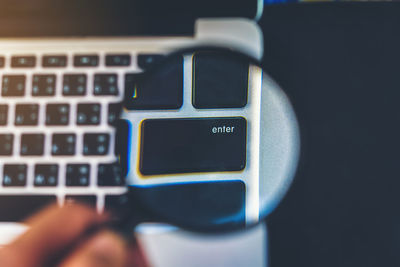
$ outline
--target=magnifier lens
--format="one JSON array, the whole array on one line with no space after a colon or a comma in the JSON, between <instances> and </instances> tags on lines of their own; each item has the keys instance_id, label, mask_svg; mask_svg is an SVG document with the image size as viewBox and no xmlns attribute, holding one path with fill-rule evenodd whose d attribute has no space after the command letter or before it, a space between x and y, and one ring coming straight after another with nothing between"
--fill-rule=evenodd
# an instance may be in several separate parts
<instances>
[{"instance_id":1,"label":"magnifier lens","mask_svg":"<svg viewBox=\"0 0 400 267\"><path fill-rule=\"evenodd\" d=\"M299 152L299 134L297 122L290 102L279 86L272 81L255 60L234 51L217 48L204 48L174 53L168 56L161 62L143 73L129 77L122 117L130 125L127 140L128 152L121 162L126 167L128 190L125 215L137 224L141 220L164 222L197 231L226 231L246 228L263 220L279 202L288 188L294 176L297 165ZM140 212L146 216L137 216Z\"/></svg>"}]
</instances>

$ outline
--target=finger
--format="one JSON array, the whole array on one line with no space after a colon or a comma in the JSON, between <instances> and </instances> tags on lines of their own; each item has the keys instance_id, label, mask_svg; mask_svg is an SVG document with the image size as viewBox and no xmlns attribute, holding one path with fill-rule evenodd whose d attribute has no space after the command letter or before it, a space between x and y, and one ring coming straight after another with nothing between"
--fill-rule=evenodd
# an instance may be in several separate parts
<instances>
[{"instance_id":1,"label":"finger","mask_svg":"<svg viewBox=\"0 0 400 267\"><path fill-rule=\"evenodd\" d=\"M120 237L113 233L109 231L102 231L91 238L82 244L68 257L62 263L59 267L123 267L125 263L126 253L126 246L124 241Z\"/></svg>"},{"instance_id":2,"label":"finger","mask_svg":"<svg viewBox=\"0 0 400 267\"><path fill-rule=\"evenodd\" d=\"M93 210L87 207L79 205L72 205L61 208L54 206L44 210L27 221L32 228L14 242L5 248L0 253L0 261L5 258L16 261L13 266L43 266L46 260L56 255L70 245L86 231L96 225L105 222L107 218L103 215L99 215Z\"/></svg>"}]
</instances>

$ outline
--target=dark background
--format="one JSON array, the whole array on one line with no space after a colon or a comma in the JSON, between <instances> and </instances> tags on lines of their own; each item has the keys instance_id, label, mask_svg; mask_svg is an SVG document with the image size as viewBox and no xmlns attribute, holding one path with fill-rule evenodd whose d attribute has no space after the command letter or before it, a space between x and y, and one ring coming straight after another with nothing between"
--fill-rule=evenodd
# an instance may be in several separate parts
<instances>
[{"instance_id":1,"label":"dark background","mask_svg":"<svg viewBox=\"0 0 400 267\"><path fill-rule=\"evenodd\" d=\"M400 3L324 3L320 4L295 4L270 6L266 8L260 24L264 31L265 51L264 64L266 69L286 91L294 105L302 128L302 159L300 169L292 187L284 200L268 219L270 263L272 267L301 266L313 267L348 266L400 266L400 59Z\"/></svg>"}]
</instances>

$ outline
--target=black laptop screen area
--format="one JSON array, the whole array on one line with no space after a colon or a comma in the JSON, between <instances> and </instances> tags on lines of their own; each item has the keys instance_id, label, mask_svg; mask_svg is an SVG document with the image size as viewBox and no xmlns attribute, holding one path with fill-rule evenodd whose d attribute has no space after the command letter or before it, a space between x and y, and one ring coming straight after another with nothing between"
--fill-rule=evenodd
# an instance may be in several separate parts
<instances>
[{"instance_id":1,"label":"black laptop screen area","mask_svg":"<svg viewBox=\"0 0 400 267\"><path fill-rule=\"evenodd\" d=\"M106 36L111 35L115 36L134 35L189 35L193 34L195 19L199 17L240 17L255 18L257 11L257 0L200 0L196 1L186 0L87 0L0 0L0 37L60 36Z\"/></svg>"}]
</instances>

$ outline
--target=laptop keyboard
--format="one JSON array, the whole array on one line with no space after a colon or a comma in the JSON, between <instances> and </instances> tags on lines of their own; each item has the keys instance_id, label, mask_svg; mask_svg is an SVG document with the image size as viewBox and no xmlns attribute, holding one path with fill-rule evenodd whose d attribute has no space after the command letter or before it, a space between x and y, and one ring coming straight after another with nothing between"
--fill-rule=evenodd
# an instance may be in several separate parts
<instances>
[{"instance_id":1,"label":"laptop keyboard","mask_svg":"<svg viewBox=\"0 0 400 267\"><path fill-rule=\"evenodd\" d=\"M103 210L104 200L125 192L124 179L120 167L116 162L117 156L115 137L116 131L115 127L120 113L124 87L134 73L145 69L164 56L156 53L94 53L58 54L20 54L0 56L0 178L0 221L19 221L31 213L52 202L57 202L62 205L74 201L80 201Z\"/></svg>"}]
</instances>

